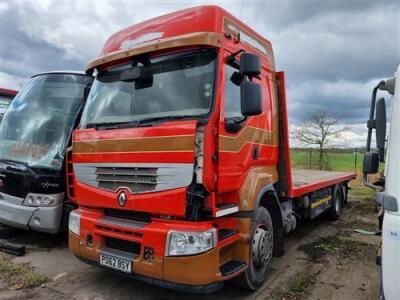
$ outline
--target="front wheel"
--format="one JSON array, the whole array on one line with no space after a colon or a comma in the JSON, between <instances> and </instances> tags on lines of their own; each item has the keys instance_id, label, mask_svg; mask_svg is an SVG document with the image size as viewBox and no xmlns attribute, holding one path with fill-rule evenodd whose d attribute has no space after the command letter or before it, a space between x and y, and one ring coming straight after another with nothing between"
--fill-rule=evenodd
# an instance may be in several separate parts
<instances>
[{"instance_id":1,"label":"front wheel","mask_svg":"<svg viewBox=\"0 0 400 300\"><path fill-rule=\"evenodd\" d=\"M273 244L274 240L273 235L273 226L271 216L267 209L263 207L259 207L256 212L255 220L252 226L251 235L250 251L248 267L245 272L244 272L233 280L237 285L245 289L256 291L264 282L271 265L273 250Z\"/></svg>"}]
</instances>

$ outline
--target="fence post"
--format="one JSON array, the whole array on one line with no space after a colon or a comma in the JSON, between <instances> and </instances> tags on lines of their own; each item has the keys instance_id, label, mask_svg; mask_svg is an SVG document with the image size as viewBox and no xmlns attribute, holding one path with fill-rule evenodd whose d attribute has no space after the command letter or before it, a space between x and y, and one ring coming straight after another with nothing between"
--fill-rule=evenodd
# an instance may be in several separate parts
<instances>
[{"instance_id":1,"label":"fence post","mask_svg":"<svg viewBox=\"0 0 400 300\"><path fill-rule=\"evenodd\" d=\"M358 153L358 149L356 148L354 152L355 156L355 162L354 169L357 174L357 163Z\"/></svg>"},{"instance_id":2,"label":"fence post","mask_svg":"<svg viewBox=\"0 0 400 300\"><path fill-rule=\"evenodd\" d=\"M309 169L312 169L312 148L309 148Z\"/></svg>"}]
</instances>

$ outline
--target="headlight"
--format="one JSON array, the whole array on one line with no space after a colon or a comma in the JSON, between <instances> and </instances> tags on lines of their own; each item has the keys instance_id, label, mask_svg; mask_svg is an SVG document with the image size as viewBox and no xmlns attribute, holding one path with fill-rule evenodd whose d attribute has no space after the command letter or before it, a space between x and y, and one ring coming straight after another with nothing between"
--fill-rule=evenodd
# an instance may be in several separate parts
<instances>
[{"instance_id":1,"label":"headlight","mask_svg":"<svg viewBox=\"0 0 400 300\"><path fill-rule=\"evenodd\" d=\"M64 199L64 193L56 194L39 194L29 193L26 197L23 203L23 205L27 206L44 207L54 206L60 204Z\"/></svg>"},{"instance_id":2,"label":"headlight","mask_svg":"<svg viewBox=\"0 0 400 300\"><path fill-rule=\"evenodd\" d=\"M166 249L166 256L178 256L198 254L209 250L215 247L217 243L216 240L216 229L212 229L207 231L201 232L186 232L176 231L172 230L168 232L167 242Z\"/></svg>"},{"instance_id":3,"label":"headlight","mask_svg":"<svg viewBox=\"0 0 400 300\"><path fill-rule=\"evenodd\" d=\"M78 210L75 210L71 212L69 216L69 230L75 234L79 236L80 234L80 214Z\"/></svg>"}]
</instances>

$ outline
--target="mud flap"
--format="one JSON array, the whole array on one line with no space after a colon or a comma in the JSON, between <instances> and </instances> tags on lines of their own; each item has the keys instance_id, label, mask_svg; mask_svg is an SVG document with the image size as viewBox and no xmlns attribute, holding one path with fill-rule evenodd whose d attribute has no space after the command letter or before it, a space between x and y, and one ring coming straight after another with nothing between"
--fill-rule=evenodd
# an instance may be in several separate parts
<instances>
[{"instance_id":1,"label":"mud flap","mask_svg":"<svg viewBox=\"0 0 400 300\"><path fill-rule=\"evenodd\" d=\"M278 257L280 257L284 255L285 254L284 247L284 231L283 227L280 228L275 230L274 241L273 256Z\"/></svg>"}]
</instances>

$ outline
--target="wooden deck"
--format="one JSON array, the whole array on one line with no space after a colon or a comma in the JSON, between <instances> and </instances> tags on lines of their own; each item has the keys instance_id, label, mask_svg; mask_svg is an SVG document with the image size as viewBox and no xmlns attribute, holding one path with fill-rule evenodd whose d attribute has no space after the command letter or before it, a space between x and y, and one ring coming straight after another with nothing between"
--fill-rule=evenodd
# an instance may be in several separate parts
<instances>
[{"instance_id":1,"label":"wooden deck","mask_svg":"<svg viewBox=\"0 0 400 300\"><path fill-rule=\"evenodd\" d=\"M296 169L292 169L292 187L289 193L289 197L298 197L316 190L334 185L343 182L351 180L356 178L356 174L351 172L344 172L326 171L314 170Z\"/></svg>"}]
</instances>

